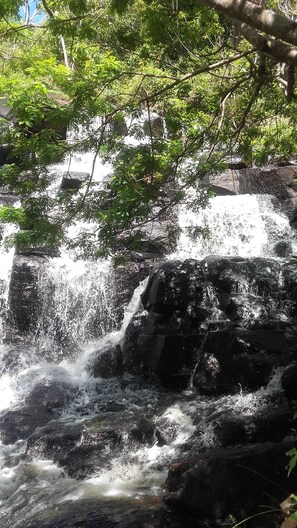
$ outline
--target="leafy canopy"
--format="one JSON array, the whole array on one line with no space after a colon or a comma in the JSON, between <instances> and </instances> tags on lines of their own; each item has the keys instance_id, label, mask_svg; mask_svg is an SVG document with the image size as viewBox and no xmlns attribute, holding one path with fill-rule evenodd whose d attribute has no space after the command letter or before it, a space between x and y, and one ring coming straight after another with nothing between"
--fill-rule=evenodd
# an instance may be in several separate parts
<instances>
[{"instance_id":1,"label":"leafy canopy","mask_svg":"<svg viewBox=\"0 0 297 528\"><path fill-rule=\"evenodd\" d=\"M0 0L0 95L2 103L10 112L0 111L0 142L9 152L0 169L0 181L21 197L21 207L15 210L0 209L0 220L16 222L22 230L15 236L21 244L56 244L65 237L65 230L77 217L95 224L93 239L95 251L109 252L118 246L119 235L124 232L139 239L139 232L150 219L165 213L184 198L187 186L196 186L195 204L202 207L209 196L201 181L206 172L221 170L230 159L240 158L248 164L262 164L277 156L292 157L296 152L296 109L293 45L273 37L271 46L267 33L240 20L242 13L232 12L233 18L227 17L222 7L228 0L123 0L42 0L36 5L22 1ZM53 185L53 174L49 166L84 151L93 151L94 161L99 157L114 167L110 182L104 185L96 183L91 172L80 193L64 192L53 195L47 189ZM294 14L290 4L267 0L265 8L274 9L281 17L289 20ZM63 129L79 130L83 125L89 132L66 141ZM165 123L166 135L155 129L156 115L161 116ZM282 47L282 61L275 50L276 43ZM293 58L285 62L288 44ZM129 140L121 133L128 123ZM98 115L97 126L87 127ZM267 45L263 52L263 37Z\"/></svg>"}]
</instances>

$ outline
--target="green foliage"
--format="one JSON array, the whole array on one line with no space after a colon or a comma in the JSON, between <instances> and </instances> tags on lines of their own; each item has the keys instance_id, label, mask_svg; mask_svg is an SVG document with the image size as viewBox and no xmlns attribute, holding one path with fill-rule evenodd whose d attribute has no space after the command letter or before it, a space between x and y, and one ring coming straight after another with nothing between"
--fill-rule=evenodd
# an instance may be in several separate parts
<instances>
[{"instance_id":1,"label":"green foliage","mask_svg":"<svg viewBox=\"0 0 297 528\"><path fill-rule=\"evenodd\" d=\"M14 19L18 19L19 17L19 10L23 3L23 1L21 0L1 0L0 7L0 16L3 17L11 17Z\"/></svg>"},{"instance_id":2,"label":"green foliage","mask_svg":"<svg viewBox=\"0 0 297 528\"><path fill-rule=\"evenodd\" d=\"M290 458L290 460L287 466L288 472L288 476L290 476L292 472L296 467L297 463L297 449L295 448L293 448L287 452L287 454ZM293 400L292 402L295 408L295 410L293 418L295 421L297 418L297 401Z\"/></svg>"},{"instance_id":3,"label":"green foliage","mask_svg":"<svg viewBox=\"0 0 297 528\"><path fill-rule=\"evenodd\" d=\"M294 448L287 452L288 457L289 456L290 456L290 460L287 467L288 471L288 476L290 476L290 475L295 468L297 464L297 449L295 448Z\"/></svg>"},{"instance_id":4,"label":"green foliage","mask_svg":"<svg viewBox=\"0 0 297 528\"><path fill-rule=\"evenodd\" d=\"M159 211L163 214L183 199L186 187L193 184L197 191L194 207L204 207L209 196L200 181L207 172L220 170L226 166L225 159L229 155L242 157L249 164L264 164L275 155L292 156L296 154L296 99L288 104L282 91L277 63L252 51L244 55L251 47L220 14L199 2L180 0L176 9L170 0L82 0L48 0L40 24L25 26L19 16L20 1L2 0L0 7L0 32L2 36L0 47L0 95L10 108L10 114L0 121L0 144L14 146L5 163L0 169L0 181L21 196L23 211L35 234L51 241L63 238L63 230L77 217L97 224L95 242L99 250L113 251L121 231L140 229ZM44 204L43 196L51 184L48 166L63 160L67 155L89 150L115 166L108 190L97 187L91 174L90 180L76 197L63 193L50 203ZM78 130L98 115L102 119L96 130L90 128L82 140L66 141L61 131L66 126ZM157 137L152 133L149 119L155 112L166 122L167 138ZM134 141L125 141L118 132L123 119L130 120L129 135ZM36 215L36 204L30 201L31 197L40 199L41 211ZM145 114L148 119L145 128L139 123Z\"/></svg>"},{"instance_id":5,"label":"green foliage","mask_svg":"<svg viewBox=\"0 0 297 528\"><path fill-rule=\"evenodd\" d=\"M1 206L0 209L0 221L3 222L13 223L17 225L21 225L24 221L25 217L24 212L22 208L16 208L8 206Z\"/></svg>"}]
</instances>

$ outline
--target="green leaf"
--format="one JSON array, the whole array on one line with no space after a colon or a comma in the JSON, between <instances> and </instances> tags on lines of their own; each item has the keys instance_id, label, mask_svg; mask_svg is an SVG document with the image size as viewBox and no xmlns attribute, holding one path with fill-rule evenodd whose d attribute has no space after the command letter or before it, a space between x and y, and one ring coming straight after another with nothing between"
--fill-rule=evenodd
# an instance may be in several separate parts
<instances>
[{"instance_id":1,"label":"green leaf","mask_svg":"<svg viewBox=\"0 0 297 528\"><path fill-rule=\"evenodd\" d=\"M287 466L288 472L288 476L290 476L290 475L295 468L297 464L297 449L295 448L292 449L286 453L289 457L290 455L290 460Z\"/></svg>"}]
</instances>

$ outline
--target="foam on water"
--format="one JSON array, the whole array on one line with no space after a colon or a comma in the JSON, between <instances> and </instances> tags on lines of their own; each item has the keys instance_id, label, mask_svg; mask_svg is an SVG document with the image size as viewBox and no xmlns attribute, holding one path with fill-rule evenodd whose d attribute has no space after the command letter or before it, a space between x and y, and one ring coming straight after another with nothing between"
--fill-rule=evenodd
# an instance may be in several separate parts
<instances>
[{"instance_id":1,"label":"foam on water","mask_svg":"<svg viewBox=\"0 0 297 528\"><path fill-rule=\"evenodd\" d=\"M44 460L36 458L30 461L19 460L19 453L14 446L3 446L2 468L0 472L0 497L2 501L1 515L3 528L9 528L11 522L15 528L22 525L27 518L41 515L46 503L47 509L55 508L64 503L71 504L83 500L99 500L111 498L115 500L132 497L136 499L143 496L159 494L163 487L167 472L167 465L177 453L177 449L191 436L195 428L183 402L168 405L166 409L155 415L155 420L166 418L176 429L176 433L171 443L163 446L157 445L157 439L152 446L144 445L132 450L127 435L123 432L124 448L116 453L111 452L108 465L83 480L76 480L65 475L63 469L59 467L50 460ZM119 398L126 408L127 418L132 411L139 410L141 416L145 408L149 409L150 415L154 415L158 397L157 393L150 389L121 389L119 380L107 381L100 380L105 386L106 394L103 389L100 393L100 400L112 397L114 403ZM60 422L67 419L72 423L88 420L88 417L79 416L79 412L75 415L61 417ZM89 401L84 401L84 406L88 405L92 417L95 410L94 401L92 403L92 393L88 391Z\"/></svg>"},{"instance_id":2,"label":"foam on water","mask_svg":"<svg viewBox=\"0 0 297 528\"><path fill-rule=\"evenodd\" d=\"M1 376L0 393L0 411L2 411L8 408L17 400L17 396L16 392L14 388L14 382L11 375L7 373Z\"/></svg>"}]
</instances>

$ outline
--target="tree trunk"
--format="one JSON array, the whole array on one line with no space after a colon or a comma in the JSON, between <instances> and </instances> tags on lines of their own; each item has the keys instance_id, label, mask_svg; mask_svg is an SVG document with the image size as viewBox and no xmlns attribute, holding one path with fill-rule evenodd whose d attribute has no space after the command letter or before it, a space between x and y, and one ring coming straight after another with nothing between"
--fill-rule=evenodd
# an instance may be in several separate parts
<instances>
[{"instance_id":1,"label":"tree trunk","mask_svg":"<svg viewBox=\"0 0 297 528\"><path fill-rule=\"evenodd\" d=\"M297 46L297 23L282 15L278 14L271 10L263 8L247 0L202 0L203 3L212 8L229 17L231 17L265 33L289 44Z\"/></svg>"},{"instance_id":2,"label":"tree trunk","mask_svg":"<svg viewBox=\"0 0 297 528\"><path fill-rule=\"evenodd\" d=\"M261 33L247 24L241 23L234 21L234 24L239 33L249 42L260 51L267 54L278 62L282 62L294 65L297 65L297 49L285 43L278 40L272 38Z\"/></svg>"}]
</instances>

